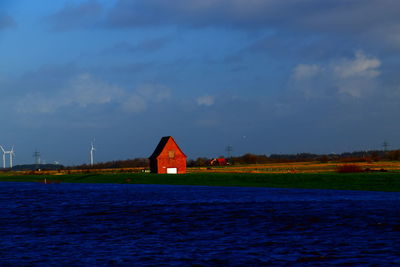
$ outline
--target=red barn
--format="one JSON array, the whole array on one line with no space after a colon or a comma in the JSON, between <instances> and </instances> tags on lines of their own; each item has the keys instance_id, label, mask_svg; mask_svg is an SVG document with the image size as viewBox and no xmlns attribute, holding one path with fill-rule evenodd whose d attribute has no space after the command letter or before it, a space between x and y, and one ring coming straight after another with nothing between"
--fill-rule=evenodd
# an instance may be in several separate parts
<instances>
[{"instance_id":1,"label":"red barn","mask_svg":"<svg viewBox=\"0 0 400 267\"><path fill-rule=\"evenodd\" d=\"M162 137L154 152L149 158L150 162L150 169L151 173L162 173L179 174L186 173L186 161L187 157L178 146L175 141L171 136L165 136L167 137Z\"/></svg>"},{"instance_id":2,"label":"red barn","mask_svg":"<svg viewBox=\"0 0 400 267\"><path fill-rule=\"evenodd\" d=\"M224 166L228 165L228 164L225 158L215 158L210 161L210 165L215 166Z\"/></svg>"}]
</instances>

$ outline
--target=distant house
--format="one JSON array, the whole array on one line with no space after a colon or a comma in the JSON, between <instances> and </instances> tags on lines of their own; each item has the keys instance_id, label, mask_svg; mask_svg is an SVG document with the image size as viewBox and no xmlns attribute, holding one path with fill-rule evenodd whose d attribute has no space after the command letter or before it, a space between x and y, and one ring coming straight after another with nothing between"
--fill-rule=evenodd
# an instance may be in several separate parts
<instances>
[{"instance_id":1,"label":"distant house","mask_svg":"<svg viewBox=\"0 0 400 267\"><path fill-rule=\"evenodd\" d=\"M162 137L154 152L149 158L150 162L150 169L151 173L158 173L181 174L186 173L186 161L187 157L182 151L171 136L165 136L167 137Z\"/></svg>"},{"instance_id":2,"label":"distant house","mask_svg":"<svg viewBox=\"0 0 400 267\"><path fill-rule=\"evenodd\" d=\"M228 165L228 164L225 158L215 158L210 161L210 165L215 166L224 166Z\"/></svg>"}]
</instances>

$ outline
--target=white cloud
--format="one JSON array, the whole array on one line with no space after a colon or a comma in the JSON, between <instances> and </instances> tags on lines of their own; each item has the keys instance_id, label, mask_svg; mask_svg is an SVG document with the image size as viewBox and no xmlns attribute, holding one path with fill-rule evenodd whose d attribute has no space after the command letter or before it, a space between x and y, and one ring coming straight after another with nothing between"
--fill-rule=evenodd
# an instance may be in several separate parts
<instances>
[{"instance_id":1,"label":"white cloud","mask_svg":"<svg viewBox=\"0 0 400 267\"><path fill-rule=\"evenodd\" d=\"M111 104L115 105L125 112L140 112L146 110L147 104L152 102L157 103L168 100L170 96L170 89L161 85L146 85L140 86L134 91L127 91L116 85L111 84L96 78L86 73L73 77L64 88L53 88L53 93L49 92L45 94L37 91L28 93L17 103L16 110L21 113L53 113L62 108L68 107L75 108L81 108L86 109L96 105L100 105Z\"/></svg>"},{"instance_id":2,"label":"white cloud","mask_svg":"<svg viewBox=\"0 0 400 267\"><path fill-rule=\"evenodd\" d=\"M122 109L127 112L140 112L146 110L148 103L160 103L169 99L171 95L170 89L168 87L158 84L145 84L140 86L139 86L135 92L122 100Z\"/></svg>"},{"instance_id":3,"label":"white cloud","mask_svg":"<svg viewBox=\"0 0 400 267\"><path fill-rule=\"evenodd\" d=\"M197 105L200 106L212 106L215 102L215 97L213 96L207 95L203 95L205 96L198 97L196 100Z\"/></svg>"},{"instance_id":4,"label":"white cloud","mask_svg":"<svg viewBox=\"0 0 400 267\"><path fill-rule=\"evenodd\" d=\"M308 98L326 96L332 94L346 95L355 98L360 98L369 95L377 89L378 78L380 74L380 70L381 62L378 58L366 55L363 51L357 51L353 58L343 58L326 65L313 65L299 64L294 68L292 76L292 85L304 94Z\"/></svg>"},{"instance_id":5,"label":"white cloud","mask_svg":"<svg viewBox=\"0 0 400 267\"><path fill-rule=\"evenodd\" d=\"M293 77L295 80L299 80L308 79L313 77L317 75L324 70L320 67L321 66L315 65L300 64L296 66L293 72Z\"/></svg>"},{"instance_id":6,"label":"white cloud","mask_svg":"<svg viewBox=\"0 0 400 267\"><path fill-rule=\"evenodd\" d=\"M362 51L356 51L354 59L343 59L339 62L332 65L332 69L336 77L338 90L340 94L348 95L355 98L359 98L368 95L376 89L376 79L380 74L379 68L381 65L381 61L377 58L370 56L365 55Z\"/></svg>"},{"instance_id":7,"label":"white cloud","mask_svg":"<svg viewBox=\"0 0 400 267\"><path fill-rule=\"evenodd\" d=\"M362 51L357 51L354 59L344 59L340 62L333 65L333 70L339 77L344 78L354 77L355 76L367 78L373 78L377 77L380 73L378 69L381 65L381 63L379 59L373 57L369 57L365 55Z\"/></svg>"},{"instance_id":8,"label":"white cloud","mask_svg":"<svg viewBox=\"0 0 400 267\"><path fill-rule=\"evenodd\" d=\"M82 74L72 80L68 89L63 92L63 98L67 101L69 101L64 104L70 104L75 103L82 107L85 107L91 104L104 104L109 103L116 99L120 98L124 93L122 89L117 86L105 83L105 82L96 79L89 74Z\"/></svg>"},{"instance_id":9,"label":"white cloud","mask_svg":"<svg viewBox=\"0 0 400 267\"><path fill-rule=\"evenodd\" d=\"M110 103L124 94L123 90L117 86L106 83L96 79L89 74L85 73L72 78L69 82L67 86L57 91L56 88L53 88L54 93L49 92L45 94L38 92L33 92L29 93L23 98L19 102L17 106L17 111L24 113L34 112L43 113L51 113L62 107L73 106L78 106L84 108L90 105Z\"/></svg>"},{"instance_id":10,"label":"white cloud","mask_svg":"<svg viewBox=\"0 0 400 267\"><path fill-rule=\"evenodd\" d=\"M60 103L57 103L57 101L53 101L39 93L28 93L25 97L18 102L16 108L17 112L24 113L29 113L33 112L38 113L49 113L53 112L58 108L60 107Z\"/></svg>"},{"instance_id":11,"label":"white cloud","mask_svg":"<svg viewBox=\"0 0 400 267\"><path fill-rule=\"evenodd\" d=\"M147 105L146 100L142 97L138 95L131 95L122 102L122 109L127 112L132 112L134 113L141 112L147 109Z\"/></svg>"}]
</instances>

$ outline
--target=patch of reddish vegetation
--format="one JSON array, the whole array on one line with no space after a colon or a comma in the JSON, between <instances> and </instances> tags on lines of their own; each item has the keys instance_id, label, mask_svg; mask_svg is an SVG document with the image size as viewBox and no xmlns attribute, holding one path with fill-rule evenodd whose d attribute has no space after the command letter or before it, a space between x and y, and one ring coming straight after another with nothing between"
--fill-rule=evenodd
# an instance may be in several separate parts
<instances>
[{"instance_id":1,"label":"patch of reddish vegetation","mask_svg":"<svg viewBox=\"0 0 400 267\"><path fill-rule=\"evenodd\" d=\"M336 172L341 173L357 173L364 172L364 170L361 166L353 164L345 164L347 165L342 165L337 167Z\"/></svg>"}]
</instances>

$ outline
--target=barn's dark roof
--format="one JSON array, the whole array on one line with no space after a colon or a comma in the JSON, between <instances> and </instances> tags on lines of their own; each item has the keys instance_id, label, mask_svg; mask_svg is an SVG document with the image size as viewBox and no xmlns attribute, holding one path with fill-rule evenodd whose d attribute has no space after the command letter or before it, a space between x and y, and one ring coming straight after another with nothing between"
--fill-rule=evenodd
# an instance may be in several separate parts
<instances>
[{"instance_id":1,"label":"barn's dark roof","mask_svg":"<svg viewBox=\"0 0 400 267\"><path fill-rule=\"evenodd\" d=\"M176 143L172 137L173 136L164 136L166 137L162 137L160 141L152 155L148 158L151 159L153 159L158 157L163 150L165 146L170 139L172 139L172 141ZM182 154L186 156L180 149L178 145L177 145L179 150L183 153Z\"/></svg>"},{"instance_id":2,"label":"barn's dark roof","mask_svg":"<svg viewBox=\"0 0 400 267\"><path fill-rule=\"evenodd\" d=\"M151 154L150 158L155 158L160 154L170 138L172 137L170 136L164 136L166 137L162 137L160 141L152 155Z\"/></svg>"}]
</instances>

